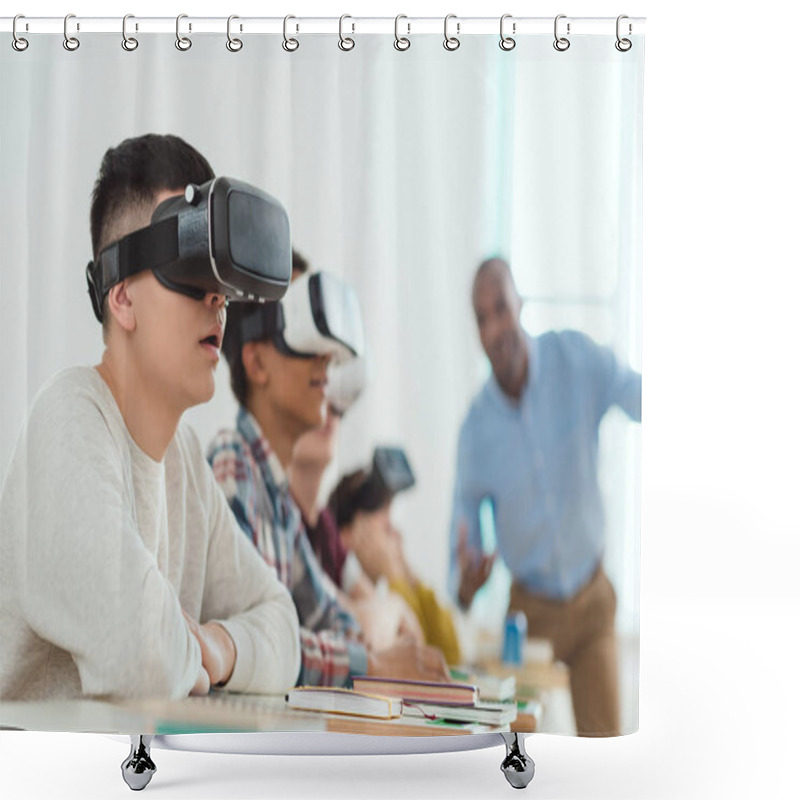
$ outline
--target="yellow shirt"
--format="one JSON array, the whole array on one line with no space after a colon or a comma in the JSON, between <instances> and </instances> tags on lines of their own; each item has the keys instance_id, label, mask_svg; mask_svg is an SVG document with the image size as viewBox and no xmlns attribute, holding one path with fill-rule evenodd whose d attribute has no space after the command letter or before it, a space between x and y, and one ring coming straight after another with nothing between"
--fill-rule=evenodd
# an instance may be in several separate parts
<instances>
[{"instance_id":1,"label":"yellow shirt","mask_svg":"<svg viewBox=\"0 0 800 800\"><path fill-rule=\"evenodd\" d=\"M440 606L433 590L418 581L413 587L405 580L392 580L389 585L391 589L403 598L414 612L424 632L426 644L440 648L448 665L456 665L460 663L460 648L451 613L447 608Z\"/></svg>"}]
</instances>

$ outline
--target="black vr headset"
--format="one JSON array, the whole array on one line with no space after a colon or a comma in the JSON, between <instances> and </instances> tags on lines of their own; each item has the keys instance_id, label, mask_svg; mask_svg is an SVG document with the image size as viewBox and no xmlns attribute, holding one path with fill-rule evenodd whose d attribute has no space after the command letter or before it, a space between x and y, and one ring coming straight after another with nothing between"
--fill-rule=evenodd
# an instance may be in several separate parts
<instances>
[{"instance_id":1,"label":"black vr headset","mask_svg":"<svg viewBox=\"0 0 800 800\"><path fill-rule=\"evenodd\" d=\"M240 329L241 344L255 340L271 340L280 352L288 356L306 358L330 355L334 363L343 363L362 354L364 350L364 334L359 303L354 290L334 275L325 271L305 274L293 281L280 303L255 309L252 313L242 319Z\"/></svg>"},{"instance_id":2,"label":"black vr headset","mask_svg":"<svg viewBox=\"0 0 800 800\"><path fill-rule=\"evenodd\" d=\"M415 485L415 478L404 450L400 448L379 447L374 450L372 469L366 481L360 488L353 499L354 512L359 510L370 512L380 509L399 492L409 489Z\"/></svg>"},{"instance_id":3,"label":"black vr headset","mask_svg":"<svg viewBox=\"0 0 800 800\"><path fill-rule=\"evenodd\" d=\"M279 300L285 293L291 278L291 245L288 215L280 202L256 187L232 178L218 177L201 185L189 184L183 195L167 199L154 210L149 227L133 232L105 248L96 261L87 265L86 276L95 317L101 322L103 299L112 286L141 271L151 269L160 283L167 288L201 301L207 293L220 293L231 300L264 302Z\"/></svg>"}]
</instances>

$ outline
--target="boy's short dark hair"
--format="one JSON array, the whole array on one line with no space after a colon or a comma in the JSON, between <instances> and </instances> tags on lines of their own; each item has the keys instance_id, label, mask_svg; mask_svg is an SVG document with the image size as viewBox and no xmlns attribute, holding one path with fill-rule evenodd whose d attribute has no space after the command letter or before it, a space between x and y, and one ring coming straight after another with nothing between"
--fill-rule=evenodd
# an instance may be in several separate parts
<instances>
[{"instance_id":1,"label":"boy's short dark hair","mask_svg":"<svg viewBox=\"0 0 800 800\"><path fill-rule=\"evenodd\" d=\"M228 307L226 327L221 348L229 366L231 385L232 390L238 402L243 406L247 406L248 383L241 353L243 344L240 336L241 321L256 309L261 307L261 304L249 302L232 302ZM292 274L293 278L306 273L309 269L309 264L302 256L293 249L292 254Z\"/></svg>"},{"instance_id":2,"label":"boy's short dark hair","mask_svg":"<svg viewBox=\"0 0 800 800\"><path fill-rule=\"evenodd\" d=\"M141 227L148 222L154 199L162 190L181 189L190 183L201 184L214 178L214 172L205 157L179 137L172 135L148 134L127 139L104 154L92 194L90 224L94 260L105 247L131 232L131 215L142 213ZM104 309L103 317L105 329L106 314Z\"/></svg>"},{"instance_id":3,"label":"boy's short dark hair","mask_svg":"<svg viewBox=\"0 0 800 800\"><path fill-rule=\"evenodd\" d=\"M361 469L343 476L328 498L328 506L332 513L339 529L346 527L352 522L359 509L357 501L358 496L364 487L369 477L368 471Z\"/></svg>"},{"instance_id":4,"label":"boy's short dark hair","mask_svg":"<svg viewBox=\"0 0 800 800\"><path fill-rule=\"evenodd\" d=\"M117 146L107 150L103 158L93 190L90 216L93 253L95 258L104 247L121 237L112 234L119 226L119 219L132 207L151 203L159 191L167 189L180 189L190 183L203 184L214 177L214 172L205 157L179 137L172 135L148 134L127 139Z\"/></svg>"}]
</instances>

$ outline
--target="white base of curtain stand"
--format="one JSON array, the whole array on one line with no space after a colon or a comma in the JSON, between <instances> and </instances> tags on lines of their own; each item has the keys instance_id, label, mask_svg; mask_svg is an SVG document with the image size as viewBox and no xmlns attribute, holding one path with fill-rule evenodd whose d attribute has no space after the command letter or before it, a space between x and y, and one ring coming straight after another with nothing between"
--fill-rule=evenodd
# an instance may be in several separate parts
<instances>
[{"instance_id":1,"label":"white base of curtain stand","mask_svg":"<svg viewBox=\"0 0 800 800\"><path fill-rule=\"evenodd\" d=\"M131 746L130 753L121 766L123 779L132 790L139 791L147 786L157 769L151 755L151 748L157 748L199 752L274 755L293 755L416 754L481 749L499 744L498 737L504 742L507 754L500 767L511 787L524 789L534 777L535 765L524 749L524 734L512 733L499 733L441 737L386 737L360 736L344 733L311 732L307 733L268 732L263 733L188 734L182 735L130 735Z\"/></svg>"}]
</instances>

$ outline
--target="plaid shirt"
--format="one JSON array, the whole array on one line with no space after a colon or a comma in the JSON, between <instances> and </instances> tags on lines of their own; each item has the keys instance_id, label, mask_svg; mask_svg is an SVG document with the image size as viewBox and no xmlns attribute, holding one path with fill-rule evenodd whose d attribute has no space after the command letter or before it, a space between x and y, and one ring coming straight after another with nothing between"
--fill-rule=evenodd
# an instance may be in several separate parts
<instances>
[{"instance_id":1,"label":"plaid shirt","mask_svg":"<svg viewBox=\"0 0 800 800\"><path fill-rule=\"evenodd\" d=\"M239 408L236 431L221 431L210 444L208 456L216 479L222 487L240 526L291 593L299 616L302 658L298 685L344 686L352 676L366 674L367 658L357 621L338 603L336 588L319 563L310 544L297 506L289 493L288 480L279 460L262 433L255 419L243 406Z\"/></svg>"}]
</instances>

